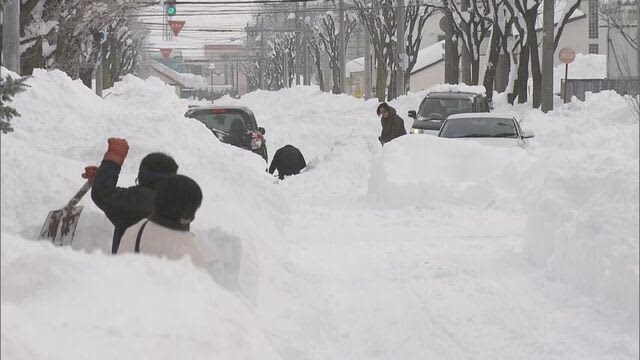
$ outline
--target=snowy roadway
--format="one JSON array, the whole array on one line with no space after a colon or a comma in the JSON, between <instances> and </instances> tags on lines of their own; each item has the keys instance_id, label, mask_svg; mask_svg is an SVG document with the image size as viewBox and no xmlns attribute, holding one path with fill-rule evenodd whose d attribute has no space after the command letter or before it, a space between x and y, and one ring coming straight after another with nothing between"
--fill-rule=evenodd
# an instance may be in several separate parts
<instances>
[{"instance_id":1,"label":"snowy roadway","mask_svg":"<svg viewBox=\"0 0 640 360\"><path fill-rule=\"evenodd\" d=\"M101 103L58 73L38 73L32 81L32 90L15 101L24 118L16 120L16 132L2 138L2 357L7 359L50 358L141 358L169 359L183 353L189 358L257 359L634 359L638 357L638 127L621 98L605 93L585 104L574 103L549 116L516 108L528 117L523 126L537 133L528 150L442 143L427 135L409 136L381 148L377 140L380 122L375 117L375 103L321 93L311 88L296 88L276 93L254 92L240 100L255 111L259 125L266 128L270 153L288 142L300 148L315 168L279 183L264 173L264 165L257 156L211 141L205 129L180 118L186 107L159 83L128 78ZM108 249L110 226L87 198L74 251L30 242L47 210L58 206L81 182L77 175L85 164L101 157L106 137L121 134L133 145L120 183L132 183L139 160L148 150L165 149L178 158L181 172L199 180L206 198L194 224L194 231L210 242L216 285L185 262L179 264L137 256L114 257L81 250ZM417 103L417 94L393 102L402 116ZM55 83L80 101L61 100L59 95L43 89ZM34 184L39 170L52 174L50 183ZM81 338L80 349L68 345Z\"/></svg>"},{"instance_id":2,"label":"snowy roadway","mask_svg":"<svg viewBox=\"0 0 640 360\"><path fill-rule=\"evenodd\" d=\"M284 236L292 271L299 280L293 287L305 285L282 300L280 311L272 315L273 309L264 309L265 327L272 328L284 358L407 359L463 359L480 358L593 359L634 357L638 342L604 314L592 311L598 304L567 293L564 287L546 280L541 272L522 258L526 216L508 211L494 210L491 202L479 207L454 205L429 204L429 199L414 198L412 206L394 207L370 193L371 164L375 164L381 152L375 135L377 119L359 109L352 113L342 107L324 110L327 120L340 116L342 121L351 123L332 144L323 127L300 124L301 133L278 137L278 122L285 122L279 112L289 112L291 119L303 120L310 109L305 107L281 107L264 116L267 129L271 131L270 146L280 147L289 141L304 148L304 140L316 137L325 146L312 148L313 155L320 159L319 165L304 176L290 179L278 185L290 208L290 225L285 228ZM416 167L422 166L424 155L408 152ZM263 114L261 100L245 100ZM312 122L324 124L319 113ZM287 128L295 128L295 120L288 120ZM437 171L426 169L432 177L437 177ZM411 106L411 100L405 100L406 106Z\"/></svg>"}]
</instances>

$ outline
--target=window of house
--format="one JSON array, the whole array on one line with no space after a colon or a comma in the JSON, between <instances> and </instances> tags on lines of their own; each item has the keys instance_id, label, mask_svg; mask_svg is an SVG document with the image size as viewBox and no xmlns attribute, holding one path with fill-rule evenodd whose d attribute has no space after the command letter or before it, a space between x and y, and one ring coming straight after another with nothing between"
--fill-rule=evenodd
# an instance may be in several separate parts
<instances>
[{"instance_id":1,"label":"window of house","mask_svg":"<svg viewBox=\"0 0 640 360\"><path fill-rule=\"evenodd\" d=\"M598 44L589 44L589 54L598 54L599 52Z\"/></svg>"}]
</instances>

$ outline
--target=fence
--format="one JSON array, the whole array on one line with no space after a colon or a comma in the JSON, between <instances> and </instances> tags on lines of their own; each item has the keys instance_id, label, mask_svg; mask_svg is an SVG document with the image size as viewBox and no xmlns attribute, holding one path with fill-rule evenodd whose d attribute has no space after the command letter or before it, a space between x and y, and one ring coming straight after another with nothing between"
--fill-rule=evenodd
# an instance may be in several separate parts
<instances>
[{"instance_id":1,"label":"fence","mask_svg":"<svg viewBox=\"0 0 640 360\"><path fill-rule=\"evenodd\" d=\"M566 100L570 100L574 96L583 101L585 100L585 92L592 92L596 93L605 90L612 90L622 95L629 95L638 96L640 93L640 78L634 78L630 79L570 79L566 80L567 92ZM562 85L565 86L565 82L563 78Z\"/></svg>"}]
</instances>

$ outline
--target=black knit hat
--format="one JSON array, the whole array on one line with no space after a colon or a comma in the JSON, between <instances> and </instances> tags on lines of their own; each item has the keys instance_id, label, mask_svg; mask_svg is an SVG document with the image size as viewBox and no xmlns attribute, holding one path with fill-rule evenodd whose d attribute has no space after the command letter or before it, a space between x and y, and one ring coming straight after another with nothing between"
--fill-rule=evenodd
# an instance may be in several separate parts
<instances>
[{"instance_id":1,"label":"black knit hat","mask_svg":"<svg viewBox=\"0 0 640 360\"><path fill-rule=\"evenodd\" d=\"M137 179L139 184L145 186L152 186L165 177L176 174L178 169L178 165L172 157L163 153L156 152L148 154L140 163L138 175Z\"/></svg>"},{"instance_id":2,"label":"black knit hat","mask_svg":"<svg viewBox=\"0 0 640 360\"><path fill-rule=\"evenodd\" d=\"M158 183L154 205L154 215L159 218L176 222L183 224L188 224L195 216L195 214L202 202L202 192L199 186L195 181L188 177L183 175L171 175L163 179Z\"/></svg>"}]
</instances>

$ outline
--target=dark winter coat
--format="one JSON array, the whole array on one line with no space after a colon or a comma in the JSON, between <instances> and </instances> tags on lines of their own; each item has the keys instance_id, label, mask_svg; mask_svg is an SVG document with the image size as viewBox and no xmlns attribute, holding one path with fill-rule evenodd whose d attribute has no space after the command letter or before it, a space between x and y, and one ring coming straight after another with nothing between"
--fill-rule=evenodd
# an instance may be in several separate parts
<instances>
[{"instance_id":1,"label":"dark winter coat","mask_svg":"<svg viewBox=\"0 0 640 360\"><path fill-rule=\"evenodd\" d=\"M396 110L392 107L388 106L389 112L387 117L381 118L382 131L379 139L383 144L388 142L396 138L407 134L404 124L403 119L397 115Z\"/></svg>"},{"instance_id":2,"label":"dark winter coat","mask_svg":"<svg viewBox=\"0 0 640 360\"><path fill-rule=\"evenodd\" d=\"M96 173L95 179L92 189L91 196L95 204L100 208L115 227L113 236L112 253L117 253L120 241L127 228L137 223L142 219L147 217L152 213L155 194L155 190L152 188L138 185L133 187L123 188L116 186L121 168L114 162L107 160L103 160Z\"/></svg>"},{"instance_id":3,"label":"dark winter coat","mask_svg":"<svg viewBox=\"0 0 640 360\"><path fill-rule=\"evenodd\" d=\"M269 169L269 173L273 174L276 169L278 170L278 175L281 180L286 176L290 175L299 174L301 170L306 167L306 162L301 152L295 147L291 145L286 145L275 152Z\"/></svg>"}]
</instances>

